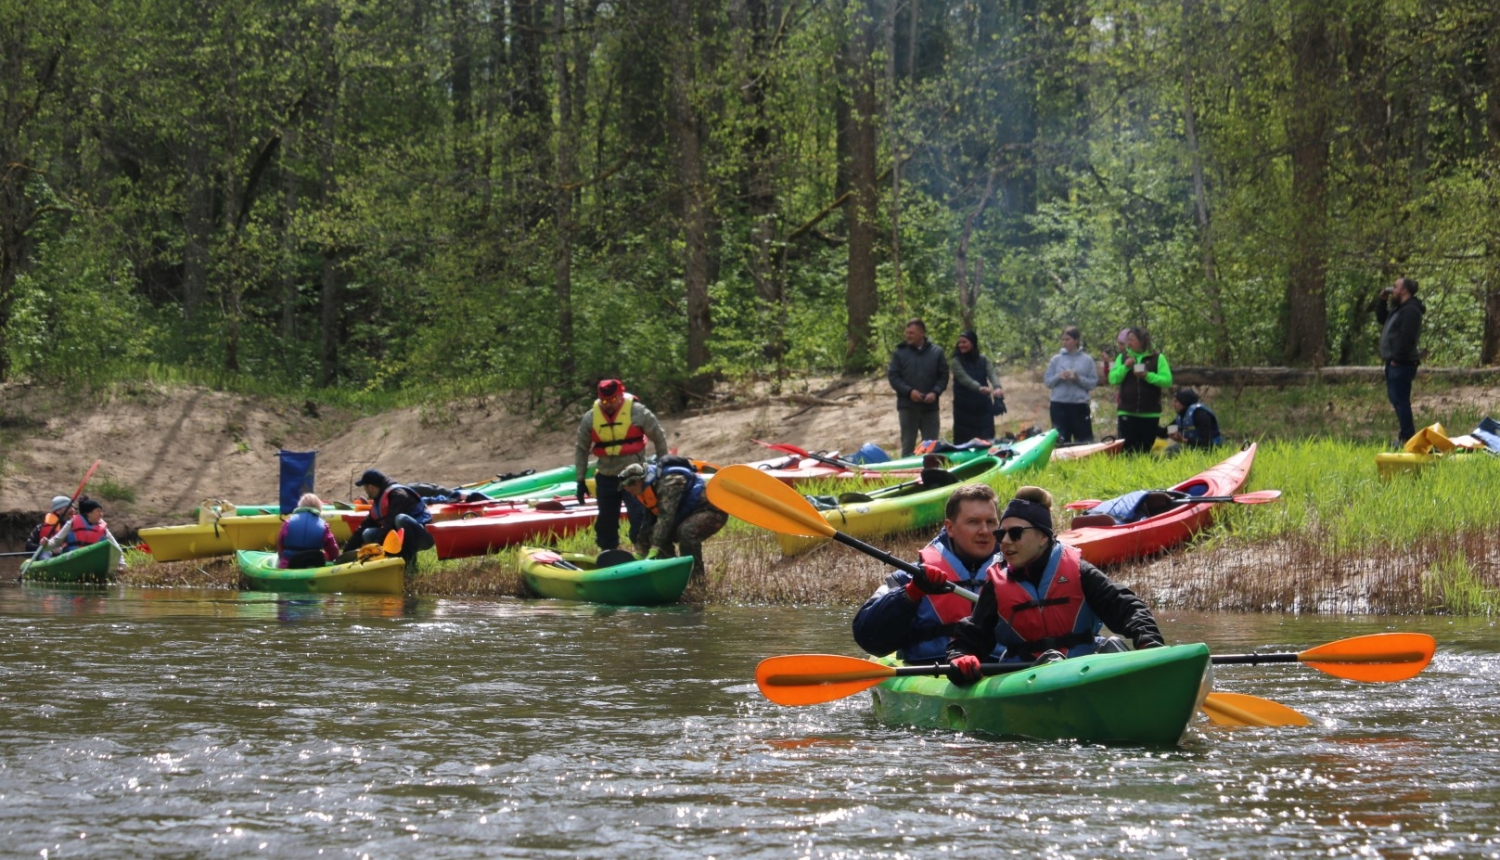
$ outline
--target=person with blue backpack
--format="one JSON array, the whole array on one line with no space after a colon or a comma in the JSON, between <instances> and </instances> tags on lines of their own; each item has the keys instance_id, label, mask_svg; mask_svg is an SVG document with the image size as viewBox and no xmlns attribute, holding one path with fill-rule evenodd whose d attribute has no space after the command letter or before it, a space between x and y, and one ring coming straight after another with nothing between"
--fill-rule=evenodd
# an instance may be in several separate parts
<instances>
[{"instance_id":1,"label":"person with blue backpack","mask_svg":"<svg viewBox=\"0 0 1500 860\"><path fill-rule=\"evenodd\" d=\"M702 552L703 542L726 526L728 515L709 502L706 495L706 482L692 467L691 460L670 454L652 465L630 464L619 473L620 487L641 504L645 512L635 547L649 559L690 554L694 560L692 579L697 581L706 575Z\"/></svg>"},{"instance_id":2,"label":"person with blue backpack","mask_svg":"<svg viewBox=\"0 0 1500 860\"><path fill-rule=\"evenodd\" d=\"M340 546L329 525L322 516L323 501L313 493L305 493L298 499L298 505L283 523L276 540L279 569L304 569L321 567L326 562L334 561L340 555Z\"/></svg>"}]
</instances>

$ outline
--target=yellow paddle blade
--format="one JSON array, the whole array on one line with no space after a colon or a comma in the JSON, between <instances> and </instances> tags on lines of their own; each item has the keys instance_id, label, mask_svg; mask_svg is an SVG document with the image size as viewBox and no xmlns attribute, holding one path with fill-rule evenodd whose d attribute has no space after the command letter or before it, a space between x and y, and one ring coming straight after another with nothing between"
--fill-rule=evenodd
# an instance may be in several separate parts
<instances>
[{"instance_id":1,"label":"yellow paddle blade","mask_svg":"<svg viewBox=\"0 0 1500 860\"><path fill-rule=\"evenodd\" d=\"M1436 642L1431 635L1420 633L1382 633L1343 639L1300 652L1297 656L1300 662L1336 677L1369 682L1392 682L1406 680L1416 676L1429 664L1435 654Z\"/></svg>"},{"instance_id":2,"label":"yellow paddle blade","mask_svg":"<svg viewBox=\"0 0 1500 860\"><path fill-rule=\"evenodd\" d=\"M1304 715L1292 708L1271 700L1244 694L1221 692L1213 692L1208 695L1201 708L1216 725L1243 727L1248 726L1261 727L1306 726L1312 722Z\"/></svg>"},{"instance_id":3,"label":"yellow paddle blade","mask_svg":"<svg viewBox=\"0 0 1500 860\"><path fill-rule=\"evenodd\" d=\"M757 665L756 683L763 695L772 702L786 706L797 706L831 702L859 693L897 674L896 669L863 659L833 655L808 654L767 658Z\"/></svg>"},{"instance_id":4,"label":"yellow paddle blade","mask_svg":"<svg viewBox=\"0 0 1500 860\"><path fill-rule=\"evenodd\" d=\"M381 545L382 548L387 555L394 555L400 552L404 543L404 529L398 529L387 533Z\"/></svg>"},{"instance_id":5,"label":"yellow paddle blade","mask_svg":"<svg viewBox=\"0 0 1500 860\"><path fill-rule=\"evenodd\" d=\"M782 534L832 538L837 530L794 489L766 473L748 465L736 464L719 471L708 483L706 491L708 500L722 511L759 527Z\"/></svg>"}]
</instances>

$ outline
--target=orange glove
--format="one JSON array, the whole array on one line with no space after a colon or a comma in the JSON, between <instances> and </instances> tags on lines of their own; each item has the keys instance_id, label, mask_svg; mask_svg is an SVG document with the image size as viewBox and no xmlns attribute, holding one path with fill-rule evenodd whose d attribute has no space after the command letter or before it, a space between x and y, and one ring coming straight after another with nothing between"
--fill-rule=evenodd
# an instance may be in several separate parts
<instances>
[{"instance_id":1,"label":"orange glove","mask_svg":"<svg viewBox=\"0 0 1500 860\"><path fill-rule=\"evenodd\" d=\"M377 543L372 543L361 546L357 551L356 558L360 561L368 561L374 559L383 557L385 554L383 547Z\"/></svg>"}]
</instances>

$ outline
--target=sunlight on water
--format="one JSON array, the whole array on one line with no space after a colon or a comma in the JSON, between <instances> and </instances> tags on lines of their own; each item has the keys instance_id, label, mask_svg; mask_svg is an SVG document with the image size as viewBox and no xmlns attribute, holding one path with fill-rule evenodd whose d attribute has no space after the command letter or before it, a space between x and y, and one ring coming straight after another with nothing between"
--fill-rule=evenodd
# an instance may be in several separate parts
<instances>
[{"instance_id":1,"label":"sunlight on water","mask_svg":"<svg viewBox=\"0 0 1500 860\"><path fill-rule=\"evenodd\" d=\"M1271 698L1313 717L1309 728L1228 730L1200 722L1179 747L1155 749L993 739L884 726L873 720L867 693L825 705L786 709L765 701L752 683L755 662L774 653L853 653L846 612L784 608L614 609L550 602L274 596L163 590L58 591L6 586L0 589L0 630L8 656L0 668L0 838L14 856L280 855L642 857L1222 857L1500 856L1500 633L1486 621L1180 615L1162 618L1174 641L1207 640L1216 651L1297 650L1336 638L1391 629L1426 630L1442 642L1436 662L1414 680L1394 685L1356 684L1300 666L1219 666L1217 688Z\"/></svg>"}]
</instances>

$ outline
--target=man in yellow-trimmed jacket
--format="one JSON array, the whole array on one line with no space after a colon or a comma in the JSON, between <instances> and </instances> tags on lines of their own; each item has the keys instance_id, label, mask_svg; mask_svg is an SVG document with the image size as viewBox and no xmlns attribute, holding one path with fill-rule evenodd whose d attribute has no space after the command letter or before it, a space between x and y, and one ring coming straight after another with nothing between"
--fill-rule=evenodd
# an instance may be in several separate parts
<instances>
[{"instance_id":1,"label":"man in yellow-trimmed jacket","mask_svg":"<svg viewBox=\"0 0 1500 860\"><path fill-rule=\"evenodd\" d=\"M598 397L580 421L575 448L575 469L578 499L587 497L586 475L589 456L596 456L595 487L599 510L595 525L596 543L602 552L619 547L619 511L623 502L630 523L629 538L634 543L640 531L644 510L639 502L621 489L618 476L626 466L646 463L645 448L649 440L658 459L668 455L667 439L655 415L627 391L619 379L607 379L598 383Z\"/></svg>"}]
</instances>

